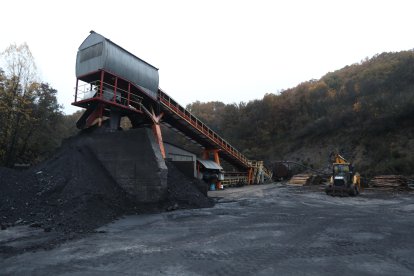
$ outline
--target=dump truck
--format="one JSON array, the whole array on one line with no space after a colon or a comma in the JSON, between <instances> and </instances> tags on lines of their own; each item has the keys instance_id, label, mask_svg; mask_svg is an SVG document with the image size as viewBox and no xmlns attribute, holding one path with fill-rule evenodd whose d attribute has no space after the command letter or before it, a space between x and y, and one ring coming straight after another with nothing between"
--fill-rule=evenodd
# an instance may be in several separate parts
<instances>
[{"instance_id":1,"label":"dump truck","mask_svg":"<svg viewBox=\"0 0 414 276\"><path fill-rule=\"evenodd\" d=\"M326 194L334 196L337 195L346 195L355 196L359 194L361 189L361 181L360 174L354 172L354 166L338 153L333 154L334 159L333 162L332 175L330 178L330 180L325 189Z\"/></svg>"}]
</instances>

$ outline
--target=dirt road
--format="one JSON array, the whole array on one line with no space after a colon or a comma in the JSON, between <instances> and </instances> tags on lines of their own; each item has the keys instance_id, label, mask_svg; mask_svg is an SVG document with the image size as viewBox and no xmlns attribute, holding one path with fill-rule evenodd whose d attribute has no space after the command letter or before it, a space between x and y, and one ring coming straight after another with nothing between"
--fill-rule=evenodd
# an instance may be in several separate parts
<instances>
[{"instance_id":1,"label":"dirt road","mask_svg":"<svg viewBox=\"0 0 414 276\"><path fill-rule=\"evenodd\" d=\"M9 275L114 275L319 275L414 275L414 194L387 194L368 192L358 197L339 198L327 196L318 190L310 190L275 184L259 185L213 192L209 196L220 197L214 208L175 211L167 213L126 217L99 229L99 233L89 235L81 239L68 242L51 250L31 252L0 259L0 274ZM0 246L17 246L16 233L22 236L29 235L27 228L9 229L0 232ZM42 232L35 235L39 239L48 234Z\"/></svg>"}]
</instances>

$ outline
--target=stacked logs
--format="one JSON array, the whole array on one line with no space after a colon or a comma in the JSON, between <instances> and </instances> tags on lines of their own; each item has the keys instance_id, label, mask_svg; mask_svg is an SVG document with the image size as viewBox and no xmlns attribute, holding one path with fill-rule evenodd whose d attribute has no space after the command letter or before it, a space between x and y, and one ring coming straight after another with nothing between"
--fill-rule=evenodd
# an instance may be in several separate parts
<instances>
[{"instance_id":1,"label":"stacked logs","mask_svg":"<svg viewBox=\"0 0 414 276\"><path fill-rule=\"evenodd\" d=\"M293 185L303 186L306 185L317 185L321 184L322 180L322 179L319 175L307 174L299 174L292 176L293 177L289 180L288 184Z\"/></svg>"},{"instance_id":2,"label":"stacked logs","mask_svg":"<svg viewBox=\"0 0 414 276\"><path fill-rule=\"evenodd\" d=\"M370 186L376 188L378 188L384 190L388 190L403 189L407 188L408 184L408 180L406 177L399 175L381 175L374 177L370 182Z\"/></svg>"}]
</instances>

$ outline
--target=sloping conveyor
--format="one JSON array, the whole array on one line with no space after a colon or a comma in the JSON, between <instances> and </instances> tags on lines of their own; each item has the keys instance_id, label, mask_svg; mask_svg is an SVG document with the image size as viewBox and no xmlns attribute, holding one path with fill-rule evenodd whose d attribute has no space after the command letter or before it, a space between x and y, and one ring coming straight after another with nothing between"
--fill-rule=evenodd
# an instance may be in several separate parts
<instances>
[{"instance_id":1,"label":"sloping conveyor","mask_svg":"<svg viewBox=\"0 0 414 276\"><path fill-rule=\"evenodd\" d=\"M160 89L158 91L158 101L164 114L164 122L178 130L207 149L220 149L220 157L237 168L242 171L248 172L248 183L259 182L257 178L259 172L262 172L266 178L271 179L272 175L270 171L263 165L263 161L254 161L250 160L241 153L220 136L187 110L175 101L166 93Z\"/></svg>"},{"instance_id":2,"label":"sloping conveyor","mask_svg":"<svg viewBox=\"0 0 414 276\"><path fill-rule=\"evenodd\" d=\"M77 80L76 84L75 101L71 104L87 109L76 124L80 128L86 128L96 123L101 123L103 117L109 117L112 124L117 125L122 116L128 116L134 126L153 124L154 132L160 136L159 124L163 123L179 131L202 146L206 150L213 150L219 153L222 158L239 170L246 173L248 183L257 183L256 176L260 173L270 179L272 174L263 166L263 162L250 160L242 154L200 120L170 97L167 93L158 88L158 69L135 56L103 36L92 31L91 33L80 46L77 55L76 70ZM162 147L162 138L158 136L160 145Z\"/></svg>"}]
</instances>

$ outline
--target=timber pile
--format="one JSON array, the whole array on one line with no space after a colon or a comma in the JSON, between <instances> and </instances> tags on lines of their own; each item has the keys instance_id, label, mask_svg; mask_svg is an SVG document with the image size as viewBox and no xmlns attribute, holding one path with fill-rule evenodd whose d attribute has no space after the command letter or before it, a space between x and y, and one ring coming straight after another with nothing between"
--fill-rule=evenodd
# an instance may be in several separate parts
<instances>
[{"instance_id":1,"label":"timber pile","mask_svg":"<svg viewBox=\"0 0 414 276\"><path fill-rule=\"evenodd\" d=\"M322 182L322 178L318 175L308 174L298 174L298 175L291 176L293 177L289 180L288 184L293 185L303 186L306 185L318 185Z\"/></svg>"},{"instance_id":2,"label":"timber pile","mask_svg":"<svg viewBox=\"0 0 414 276\"><path fill-rule=\"evenodd\" d=\"M405 188L408 187L408 180L406 177L399 175L381 175L373 178L370 182L370 186L377 188L389 190Z\"/></svg>"}]
</instances>

